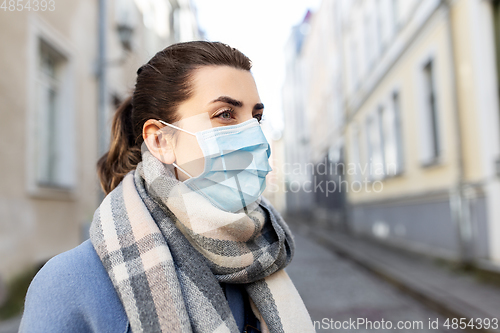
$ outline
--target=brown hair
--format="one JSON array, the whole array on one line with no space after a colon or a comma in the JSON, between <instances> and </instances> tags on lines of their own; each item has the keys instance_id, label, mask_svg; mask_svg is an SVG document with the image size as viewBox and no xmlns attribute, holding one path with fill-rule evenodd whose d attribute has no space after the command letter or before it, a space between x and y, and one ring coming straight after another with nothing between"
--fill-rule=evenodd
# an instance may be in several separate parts
<instances>
[{"instance_id":1,"label":"brown hair","mask_svg":"<svg viewBox=\"0 0 500 333\"><path fill-rule=\"evenodd\" d=\"M194 41L171 45L159 52L137 71L137 77L134 92L117 109L112 122L111 141L109 151L100 158L97 164L97 171L103 191L107 194L115 188L129 171L133 170L142 159L141 152L141 146L144 140L142 136L143 126L148 119L160 119L169 123L179 120L177 109L178 105L189 98L192 94L191 76L194 70L203 66L228 66L249 71L251 67L251 62L243 53L223 43L202 41Z\"/></svg>"}]
</instances>

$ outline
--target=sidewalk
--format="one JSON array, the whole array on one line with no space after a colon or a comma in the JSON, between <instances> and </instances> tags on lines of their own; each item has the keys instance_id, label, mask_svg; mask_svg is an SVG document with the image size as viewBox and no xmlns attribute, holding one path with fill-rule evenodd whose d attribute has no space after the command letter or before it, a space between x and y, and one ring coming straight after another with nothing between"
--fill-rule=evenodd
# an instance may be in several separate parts
<instances>
[{"instance_id":1,"label":"sidewalk","mask_svg":"<svg viewBox=\"0 0 500 333\"><path fill-rule=\"evenodd\" d=\"M441 313L448 318L466 318L467 323L473 318L475 325L481 320L495 318L500 328L500 287L478 281L472 274L453 270L422 256L393 249L369 240L355 238L345 233L311 227L297 218L287 216L286 220L295 230L338 254L351 260L409 293L429 307ZM475 332L500 332L500 329L486 329L483 326L483 330L474 329Z\"/></svg>"}]
</instances>

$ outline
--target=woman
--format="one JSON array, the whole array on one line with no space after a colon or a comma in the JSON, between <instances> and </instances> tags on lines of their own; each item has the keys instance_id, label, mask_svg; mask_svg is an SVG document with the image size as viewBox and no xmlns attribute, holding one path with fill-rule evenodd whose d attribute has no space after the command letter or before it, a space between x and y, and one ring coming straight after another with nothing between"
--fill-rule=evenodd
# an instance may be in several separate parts
<instances>
[{"instance_id":1,"label":"woman","mask_svg":"<svg viewBox=\"0 0 500 333\"><path fill-rule=\"evenodd\" d=\"M27 295L20 332L313 332L312 323L305 307L293 284L283 269L292 259L294 248L292 236L286 224L268 201L261 196L270 167L268 161L270 150L259 124L263 109L250 69L250 60L239 51L221 43L197 41L172 45L157 54L139 70L134 93L117 111L113 123L111 149L97 163L102 187L107 195L95 213L90 232L90 239L74 249L52 258L34 278Z\"/></svg>"}]
</instances>

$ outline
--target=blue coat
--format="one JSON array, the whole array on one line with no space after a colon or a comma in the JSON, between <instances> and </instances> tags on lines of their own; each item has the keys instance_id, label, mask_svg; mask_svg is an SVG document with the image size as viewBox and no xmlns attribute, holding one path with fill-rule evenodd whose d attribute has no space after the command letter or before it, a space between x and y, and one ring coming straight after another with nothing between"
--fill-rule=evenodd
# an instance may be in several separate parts
<instances>
[{"instance_id":1,"label":"blue coat","mask_svg":"<svg viewBox=\"0 0 500 333\"><path fill-rule=\"evenodd\" d=\"M88 240L73 249L58 255L49 260L37 274L31 283L26 296L24 311L19 332L24 333L46 332L55 333L77 333L90 332L109 333L131 332L130 325L122 304L107 273L89 239ZM223 285L231 309L241 332L245 321L244 302L240 289L233 285Z\"/></svg>"}]
</instances>

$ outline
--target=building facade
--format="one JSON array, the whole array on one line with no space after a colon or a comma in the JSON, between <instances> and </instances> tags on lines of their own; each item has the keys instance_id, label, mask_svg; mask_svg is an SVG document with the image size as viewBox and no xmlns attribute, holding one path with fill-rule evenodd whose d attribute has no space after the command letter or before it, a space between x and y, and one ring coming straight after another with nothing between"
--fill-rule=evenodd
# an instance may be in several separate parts
<instances>
[{"instance_id":1,"label":"building facade","mask_svg":"<svg viewBox=\"0 0 500 333\"><path fill-rule=\"evenodd\" d=\"M0 9L0 102L0 135L2 162L0 181L0 280L6 281L34 264L41 264L54 255L76 246L86 237L89 224L99 203L100 188L96 173L96 163L102 152L98 149L99 121L109 131L113 110L133 91L137 69L158 51L174 42L200 38L194 12L188 0L133 1L129 0L90 1L76 0L72 1L47 1L47 7L28 7L26 2ZM105 86L100 86L98 57L101 50L98 42L100 33L105 35L104 69L107 78ZM105 98L103 118L98 115L99 89L103 89ZM104 29L99 31L99 20L104 18Z\"/></svg>"},{"instance_id":2,"label":"building facade","mask_svg":"<svg viewBox=\"0 0 500 333\"><path fill-rule=\"evenodd\" d=\"M310 159L309 139L310 137L309 128L307 125L308 118L304 112L305 106L305 87L302 57L301 57L304 41L310 27L310 19L312 15L309 11L301 23L296 26L292 29L291 35L286 44L285 59L286 64L285 79L282 91L282 101L284 116L284 129L283 133L284 147L284 162L281 172L283 180L287 212L300 214L307 213L311 205L312 198L304 189L302 185L310 179L309 171L301 167L301 163ZM295 170L292 170L294 165L299 167Z\"/></svg>"},{"instance_id":3,"label":"building facade","mask_svg":"<svg viewBox=\"0 0 500 333\"><path fill-rule=\"evenodd\" d=\"M334 1L323 1L318 11L314 13L308 12L303 21L293 29L287 45L286 77L283 89L283 106L285 122L284 137L286 153L284 167L287 207L289 213L312 214L324 223L345 224L345 193L331 190L343 180L340 170L333 170L335 166L343 161L343 136L344 114L342 104L342 56L340 38L340 26L337 20Z\"/></svg>"},{"instance_id":4,"label":"building facade","mask_svg":"<svg viewBox=\"0 0 500 333\"><path fill-rule=\"evenodd\" d=\"M346 180L339 189L346 194L347 224L353 232L372 237L393 245L434 256L484 265L500 265L500 204L500 179L498 175L500 151L498 95L498 5L496 1L474 0L380 0L374 1L354 0L326 1L333 8L328 15L319 12L312 18L313 26L317 21L337 20L336 37L321 38L325 51L330 43L336 50L328 56L340 60L342 88L330 83L331 92L341 92L340 134L327 136L328 143L313 149L312 156L320 156L339 147L344 160L339 165ZM316 113L327 112L325 107L318 106L315 111L307 112L311 120ZM304 71L312 79L318 70L310 66ZM305 37L313 42L319 32ZM321 125L318 121L312 121L313 128ZM318 79L308 85L313 88Z\"/></svg>"}]
</instances>

